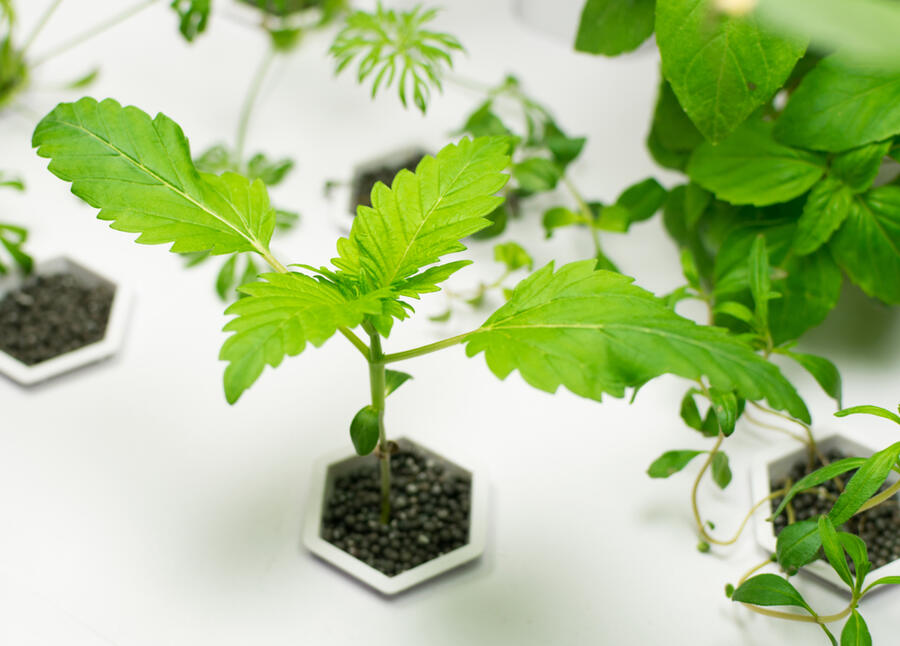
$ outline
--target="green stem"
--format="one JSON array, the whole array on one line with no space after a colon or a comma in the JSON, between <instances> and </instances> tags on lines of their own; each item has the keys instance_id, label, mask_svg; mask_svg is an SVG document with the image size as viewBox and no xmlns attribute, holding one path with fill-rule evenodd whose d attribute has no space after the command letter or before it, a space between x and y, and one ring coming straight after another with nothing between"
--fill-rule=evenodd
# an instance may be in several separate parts
<instances>
[{"instance_id":1,"label":"green stem","mask_svg":"<svg viewBox=\"0 0 900 646\"><path fill-rule=\"evenodd\" d=\"M381 494L381 503L380 520L381 524L388 524L390 517L390 493L391 485L390 462L390 451L386 436L384 421L385 401L385 356L382 351L380 335L374 331L369 332L370 340L370 351L369 366L372 406L378 417L378 458L380 462Z\"/></svg>"},{"instance_id":2,"label":"green stem","mask_svg":"<svg viewBox=\"0 0 900 646\"><path fill-rule=\"evenodd\" d=\"M20 58L24 56L25 53L33 43L38 35L46 25L53 14L62 2L62 0L56 0L49 5L49 6L35 25L23 44L18 53Z\"/></svg>"},{"instance_id":3,"label":"green stem","mask_svg":"<svg viewBox=\"0 0 900 646\"><path fill-rule=\"evenodd\" d=\"M603 254L599 232L593 225L595 218L593 212L581 193L571 180L564 174L562 180L567 189L578 205L578 209L585 221L591 232L595 250L595 256L599 258Z\"/></svg>"},{"instance_id":4,"label":"green stem","mask_svg":"<svg viewBox=\"0 0 900 646\"><path fill-rule=\"evenodd\" d=\"M370 356L370 348L351 330L345 327L341 327L337 330L354 345L363 355L367 360Z\"/></svg>"},{"instance_id":5,"label":"green stem","mask_svg":"<svg viewBox=\"0 0 900 646\"><path fill-rule=\"evenodd\" d=\"M239 167L243 167L246 138L251 114L265 78L276 54L275 48L270 46L252 79L243 103L240 114L236 138L236 162Z\"/></svg>"},{"instance_id":6,"label":"green stem","mask_svg":"<svg viewBox=\"0 0 900 646\"><path fill-rule=\"evenodd\" d=\"M383 355L383 363L390 363L413 358L456 345L464 341L478 330L474 330L469 332L440 341L404 351Z\"/></svg>"},{"instance_id":7,"label":"green stem","mask_svg":"<svg viewBox=\"0 0 900 646\"><path fill-rule=\"evenodd\" d=\"M156 3L159 0L144 0L105 21L92 27L71 39L51 50L35 60L32 64L32 68L36 68L56 56L88 40L113 27L144 10L146 8Z\"/></svg>"}]
</instances>

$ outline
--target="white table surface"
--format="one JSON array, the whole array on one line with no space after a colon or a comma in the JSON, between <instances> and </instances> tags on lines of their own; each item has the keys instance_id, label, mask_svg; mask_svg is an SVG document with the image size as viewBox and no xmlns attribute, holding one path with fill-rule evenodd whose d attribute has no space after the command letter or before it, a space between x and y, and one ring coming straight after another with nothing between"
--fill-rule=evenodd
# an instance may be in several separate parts
<instances>
[{"instance_id":1,"label":"white table surface","mask_svg":"<svg viewBox=\"0 0 900 646\"><path fill-rule=\"evenodd\" d=\"M501 384L479 358L467 359L459 347L405 364L416 378L390 399L389 431L411 435L450 456L474 455L488 468L492 494L488 551L478 564L388 601L301 551L298 540L313 458L348 442L347 424L368 395L366 370L353 348L339 339L268 371L235 408L226 405L221 390L222 307L211 289L215 266L186 271L165 249L139 246L95 220L93 210L75 200L28 147L35 118L71 95L51 88L102 62L102 75L90 92L175 117L198 149L232 135L242 94L266 44L261 34L222 17L229 3L220 0L209 33L191 47L180 41L167 2L39 70L21 111L0 116L1 168L20 171L30 186L25 196L0 191L2 218L29 224L38 256L64 250L133 287L137 296L125 348L115 359L26 391L0 378L0 644L12 646L221 646L323 644L582 646L587 644L818 645L826 642L815 626L784 623L754 615L724 598L723 587L763 557L749 533L734 547L699 555L688 503L690 475L654 482L643 471L662 450L706 446L676 415L685 383L668 377L647 385L633 405L613 399L601 405L561 392L553 396L533 391L515 374ZM624 186L652 174L671 184L675 177L657 171L642 146L655 93L658 62L652 51L613 60L583 56L521 24L503 1L452 0L438 23L459 36L469 52L457 64L459 74L491 83L511 71L555 111L562 126L590 139L573 175L589 196L611 201ZM349 76L334 80L324 53L330 36L317 35L275 69L250 132L250 148L295 157L298 168L272 196L304 214L302 226L275 245L280 258L317 264L332 256L336 231L321 189L326 178L343 178L352 162L418 136L436 138L456 127L479 97L450 85L425 116L402 110L393 94L371 103ZM830 355L845 374L845 403L897 404L899 338L896 314L847 289L837 310L801 347ZM608 253L643 285L661 294L680 282L676 252L657 219L639 225L626 237L605 236ZM743 426L729 442L735 478L728 491L703 493L711 517L726 532L749 505L747 465L774 437ZM592 246L585 231L566 231L545 242L538 224L540 203L505 234L530 248L539 263L588 257ZM109 1L65 1L35 47L35 53L109 13ZM888 442L897 432L877 420L833 421L833 405L793 368L821 429L847 428L876 442ZM422 320L400 324L387 348L410 347L475 327L486 314L461 314L443 326ZM874 596L863 604L876 644L891 644L897 629L897 592ZM478 244L469 253L483 263L459 273L454 283L460 288L496 274L489 244ZM844 597L805 578L797 583L823 613L843 608ZM24 25L30 25L46 2L19 2ZM422 300L420 311L437 314L445 303L439 294Z\"/></svg>"}]
</instances>

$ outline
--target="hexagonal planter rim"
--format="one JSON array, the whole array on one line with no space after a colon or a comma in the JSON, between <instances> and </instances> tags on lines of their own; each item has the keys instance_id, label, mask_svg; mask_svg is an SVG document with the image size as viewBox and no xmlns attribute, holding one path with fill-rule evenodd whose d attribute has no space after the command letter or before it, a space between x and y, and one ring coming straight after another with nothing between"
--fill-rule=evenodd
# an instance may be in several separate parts
<instances>
[{"instance_id":1,"label":"hexagonal planter rim","mask_svg":"<svg viewBox=\"0 0 900 646\"><path fill-rule=\"evenodd\" d=\"M401 436L396 442L410 444L428 453L469 472L472 476L469 539L465 545L392 577L388 576L320 537L322 511L327 491L327 473L331 465L354 458L365 459L358 456L351 449L343 448L332 451L316 460L312 470L312 484L303 525L303 544L314 555L386 596L392 596L446 573L481 556L486 546L488 487L483 469L468 459L461 461L449 458L419 443Z\"/></svg>"},{"instance_id":2,"label":"hexagonal planter rim","mask_svg":"<svg viewBox=\"0 0 900 646\"><path fill-rule=\"evenodd\" d=\"M793 463L797 460L790 457L806 450L795 441L789 440L775 445L754 459L751 468L751 493L754 502L763 499L771 493L769 466L776 462ZM856 455L868 456L880 449L871 445L865 440L857 437L845 431L836 431L820 435L817 439L817 443L826 449L835 445ZM776 551L776 538L772 524L766 520L774 510L770 502L754 515L754 533L757 543L767 552L771 554ZM801 570L826 583L847 592L846 585L829 565L818 559ZM900 576L900 558L869 573L866 578L870 581L886 576Z\"/></svg>"},{"instance_id":3,"label":"hexagonal planter rim","mask_svg":"<svg viewBox=\"0 0 900 646\"><path fill-rule=\"evenodd\" d=\"M440 147L422 137L399 145L377 155L359 161L351 167L348 180L336 185L329 192L328 198L330 202L332 218L340 230L344 232L349 232L356 214L352 204L353 185L358 175L373 167L390 166L406 160L413 156L433 154Z\"/></svg>"},{"instance_id":4,"label":"hexagonal planter rim","mask_svg":"<svg viewBox=\"0 0 900 646\"><path fill-rule=\"evenodd\" d=\"M88 264L67 254L60 254L36 261L33 275L37 275L57 272L62 268L91 275L114 286L115 290L105 333L101 340L81 347L30 366L0 350L0 373L22 386L31 386L108 358L116 353L121 347L127 325L128 315L132 298L131 292L119 282L108 277ZM6 280L0 287L0 296L21 284L27 278L20 276Z\"/></svg>"}]
</instances>

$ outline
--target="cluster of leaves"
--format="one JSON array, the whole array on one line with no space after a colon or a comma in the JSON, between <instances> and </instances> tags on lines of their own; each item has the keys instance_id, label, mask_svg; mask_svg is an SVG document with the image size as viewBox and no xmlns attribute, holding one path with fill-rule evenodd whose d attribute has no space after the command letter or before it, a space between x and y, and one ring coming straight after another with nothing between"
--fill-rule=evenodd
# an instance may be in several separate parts
<instances>
[{"instance_id":1,"label":"cluster of leaves","mask_svg":"<svg viewBox=\"0 0 900 646\"><path fill-rule=\"evenodd\" d=\"M23 249L28 237L28 231L20 226L0 222L0 244L13 263L18 266L21 271L27 274L31 272L33 267L33 258ZM19 179L6 176L0 171L0 186L20 191L25 189L24 183ZM9 264L0 259L0 275L6 275L10 270Z\"/></svg>"},{"instance_id":2,"label":"cluster of leaves","mask_svg":"<svg viewBox=\"0 0 900 646\"><path fill-rule=\"evenodd\" d=\"M490 238L503 232L509 219L518 216L521 200L556 190L562 183L571 194L576 206L555 206L545 210L541 221L548 239L560 227L579 226L590 228L594 236L598 266L617 271L616 265L601 251L598 231L626 232L632 224L652 217L663 204L667 193L656 180L649 178L626 189L613 204L586 200L567 175L568 168L581 154L587 140L583 137L573 137L564 132L547 108L525 93L517 77L507 75L502 82L486 91L487 98L469 114L459 132L473 136L507 136L511 142L513 159L512 180L507 188L505 203L489 216L494 225L477 235ZM511 107L512 115L505 120L501 116Z\"/></svg>"},{"instance_id":3,"label":"cluster of leaves","mask_svg":"<svg viewBox=\"0 0 900 646\"><path fill-rule=\"evenodd\" d=\"M256 153L245 163L241 163L230 149L221 143L213 146L194 159L194 164L198 171L217 175L227 172L241 174L253 181L259 179L269 188L279 185L295 166L293 160L286 158L271 160L262 153ZM242 296L237 288L255 280L261 271L253 253L244 252L231 254L221 265L215 281L215 290L222 300L229 301ZM275 207L275 233L288 233L299 223L300 217L299 213ZM184 253L188 267L198 266L212 256L207 252Z\"/></svg>"},{"instance_id":4,"label":"cluster of leaves","mask_svg":"<svg viewBox=\"0 0 900 646\"><path fill-rule=\"evenodd\" d=\"M8 105L17 92L25 86L28 76L28 68L20 51L14 46L13 33L16 22L16 14L11 0L0 0L0 108Z\"/></svg>"},{"instance_id":5,"label":"cluster of leaves","mask_svg":"<svg viewBox=\"0 0 900 646\"><path fill-rule=\"evenodd\" d=\"M276 220L263 183L230 172L219 176L197 172L181 129L164 114L152 119L137 108L86 98L74 104L59 104L36 128L33 140L39 155L51 158L50 171L72 184L72 192L96 208L114 229L141 234L136 241L148 244L171 243L171 251L222 254L254 250L276 270L241 288L248 296L228 307L230 336L223 346L226 398L233 403L259 377L266 365L278 366L285 356L299 355L308 343L318 346L339 331L351 338L351 329L362 326L374 341L390 334L394 321L406 318L413 309L409 300L439 289L439 283L467 264L466 260L439 264L443 256L463 249L462 239L491 224L486 218L502 201L496 194L506 182L507 144L504 138L463 139L422 160L414 172L400 171L390 187L378 183L372 191L372 207L360 207L349 237L340 239L332 268L298 267L310 273L290 271L273 257L268 247ZM577 394L599 401L604 393L617 397L661 374L671 373L695 380L705 377L713 387L752 400L766 400L774 408L808 419L807 407L777 368L754 353L751 347L721 330L700 326L676 314L658 298L636 286L625 276L598 269L591 260L554 267L553 262L521 281L506 302L477 329L430 349L465 343L469 357L484 352L488 367L501 379L515 370L533 387L552 393L562 385ZM382 356L382 364L425 353L421 350Z\"/></svg>"},{"instance_id":6,"label":"cluster of leaves","mask_svg":"<svg viewBox=\"0 0 900 646\"><path fill-rule=\"evenodd\" d=\"M344 26L337 35L329 51L336 60L336 75L341 72L357 59L357 80L362 84L368 77L373 77L371 94L374 99L382 85L388 89L395 81L401 102L406 108L409 96L422 113L426 112L432 86L442 91L442 77L446 70L452 67L452 53L464 49L453 35L427 29L426 25L436 17L438 11L417 6L411 10L398 12L392 9L385 9L379 1L374 12L356 11L347 16Z\"/></svg>"},{"instance_id":7,"label":"cluster of leaves","mask_svg":"<svg viewBox=\"0 0 900 646\"><path fill-rule=\"evenodd\" d=\"M850 615L841 634L841 644L872 645L872 640L868 628L858 609L859 602L870 590L883 585L900 585L900 576L882 577L866 585L866 578L872 569L865 542L855 535L841 530L841 526L856 514L892 498L900 487L896 484L883 491L891 473L900 473L900 441L876 453L869 458L846 458L823 467L803 478L793 485L773 514L773 519L784 511L796 495L815 488L835 478L852 473L829 512L814 519L791 523L778 535L775 559L788 576L792 576L803 567L823 557L849 589L851 601L844 615ZM756 606L791 606L800 608L816 619L835 646L837 642L825 624L787 578L772 574L761 574L746 580L734 590L729 589L732 600ZM877 406L859 406L839 411L838 416L860 413L876 415L900 424L900 416Z\"/></svg>"}]
</instances>

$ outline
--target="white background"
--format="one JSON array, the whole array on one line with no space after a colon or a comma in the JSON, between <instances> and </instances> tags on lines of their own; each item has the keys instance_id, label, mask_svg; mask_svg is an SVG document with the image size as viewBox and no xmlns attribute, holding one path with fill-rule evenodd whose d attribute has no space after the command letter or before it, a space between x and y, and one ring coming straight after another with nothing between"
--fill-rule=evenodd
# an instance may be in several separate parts
<instances>
[{"instance_id":1,"label":"white background","mask_svg":"<svg viewBox=\"0 0 900 646\"><path fill-rule=\"evenodd\" d=\"M197 150L232 136L243 93L267 43L261 33L226 17L236 14L231 3L219 0L209 32L191 47L181 41L167 2L39 69L20 109L0 116L1 168L21 172L30 187L25 196L0 191L0 215L30 225L38 256L64 251L132 287L137 295L126 345L115 359L27 391L0 378L0 645L147 646L346 644L442 645L729 644L824 644L818 628L755 616L725 598L722 588L764 557L748 533L735 547L699 555L690 514L688 472L663 482L648 479L644 469L662 450L706 446L676 415L685 383L665 377L644 388L633 405L612 399L601 405L561 391L554 396L530 390L516 374L502 383L457 347L402 366L416 377L390 400L389 430L417 438L449 456L473 455L487 468L492 491L488 552L480 562L393 600L383 599L302 551L298 541L314 457L348 443L348 422L368 396L367 373L355 350L340 338L268 371L234 408L224 402L218 353L225 319L212 287L216 264L186 272L179 258L107 229L29 149L35 119L72 94L52 88L102 63L102 76L88 92L170 115L181 124ZM288 262L323 263L332 256L337 231L321 187L327 178L345 178L352 163L420 137L441 139L480 101L477 94L450 84L425 117L402 109L391 92L373 102L348 76L335 80L325 53L331 34L319 34L275 67L251 129L249 149L294 157L298 168L273 194L275 202L303 211L302 226L275 244L277 255ZM460 75L493 84L510 71L554 111L563 127L590 140L573 176L589 197L610 201L626 186L651 174L670 184L676 177L656 171L643 146L657 84L658 61L653 48L611 61L582 55L520 22L506 1L452 0L438 26L459 36L469 52L456 65ZM898 327L895 314L847 288L837 311L800 346L832 357L845 375L845 404L897 404ZM676 252L656 218L623 236L606 235L606 251L644 286L660 294L680 284ZM743 426L728 443L736 478L727 492L704 491L709 516L727 534L749 506L747 464L777 436ZM586 258L592 253L587 231L567 231L545 242L538 226L539 203L505 235L528 247L540 263ZM832 419L833 406L808 378L793 370L820 430L847 429L881 447L897 434L885 421ZM35 54L110 14L112 2L68 0L35 45ZM459 313L446 325L420 320L401 324L386 346L392 352L473 328L487 313ZM866 599L863 607L877 644L892 644L897 630L897 592ZM476 244L469 254L482 262L455 277L459 290L496 275L489 244ZM822 613L843 609L844 597L802 577L797 583ZM26 29L47 2L19 2ZM442 295L423 299L419 311L433 314L445 309Z\"/></svg>"}]
</instances>

